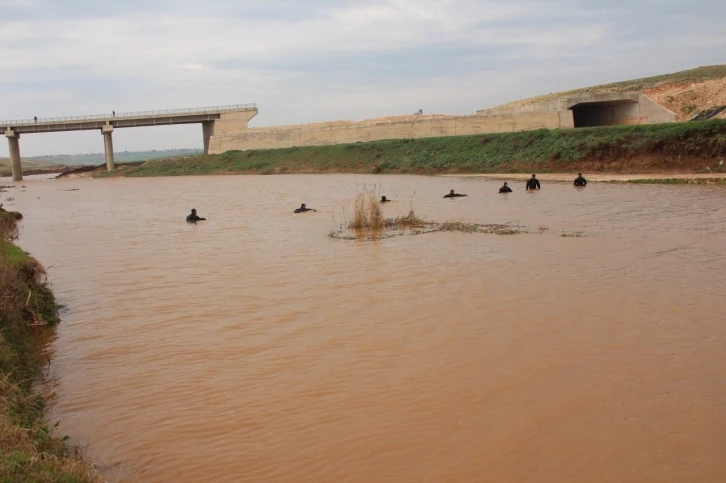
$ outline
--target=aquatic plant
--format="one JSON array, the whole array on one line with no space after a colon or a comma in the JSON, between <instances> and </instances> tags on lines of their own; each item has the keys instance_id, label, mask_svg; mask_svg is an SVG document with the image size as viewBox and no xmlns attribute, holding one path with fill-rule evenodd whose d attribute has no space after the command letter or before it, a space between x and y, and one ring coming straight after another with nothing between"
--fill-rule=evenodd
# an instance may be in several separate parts
<instances>
[{"instance_id":1,"label":"aquatic plant","mask_svg":"<svg viewBox=\"0 0 726 483\"><path fill-rule=\"evenodd\" d=\"M527 229L519 225L507 224L482 224L459 221L436 222L423 219L415 212L412 201L408 213L401 213L394 218L385 218L380 207L379 194L375 188L364 188L356 197L353 206L353 215L349 218L344 215L342 223L336 224L337 228L330 231L328 237L339 239L377 239L405 235L414 235L437 232L449 232L456 231L468 233L487 233L501 235L528 233Z\"/></svg>"},{"instance_id":2,"label":"aquatic plant","mask_svg":"<svg viewBox=\"0 0 726 483\"><path fill-rule=\"evenodd\" d=\"M356 197L354 205L353 215L348 223L347 228L354 230L371 230L375 231L383 229L387 224L385 219L381 210L377 191L373 188L367 189L359 193Z\"/></svg>"},{"instance_id":3,"label":"aquatic plant","mask_svg":"<svg viewBox=\"0 0 726 483\"><path fill-rule=\"evenodd\" d=\"M395 218L386 220L386 226L393 229L422 228L431 224L418 216L415 212L412 205L407 214L400 214Z\"/></svg>"}]
</instances>

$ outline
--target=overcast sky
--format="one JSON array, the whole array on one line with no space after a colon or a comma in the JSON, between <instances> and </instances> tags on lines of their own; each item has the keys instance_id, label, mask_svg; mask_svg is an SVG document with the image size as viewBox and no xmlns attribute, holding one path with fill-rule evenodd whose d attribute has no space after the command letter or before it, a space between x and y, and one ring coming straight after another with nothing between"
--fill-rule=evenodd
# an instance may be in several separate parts
<instances>
[{"instance_id":1,"label":"overcast sky","mask_svg":"<svg viewBox=\"0 0 726 483\"><path fill-rule=\"evenodd\" d=\"M0 0L0 119L17 119L246 103L257 102L259 113L250 126L261 126L409 114L423 108L424 113L464 114L519 98L572 88L675 71L705 65L726 63L726 0L570 0L548 1L506 0L163 0ZM119 130L114 133L115 150L135 150L202 147L201 125ZM23 155L100 152L104 149L100 132L23 135L20 148ZM0 156L7 156L7 142L0 142Z\"/></svg>"}]
</instances>

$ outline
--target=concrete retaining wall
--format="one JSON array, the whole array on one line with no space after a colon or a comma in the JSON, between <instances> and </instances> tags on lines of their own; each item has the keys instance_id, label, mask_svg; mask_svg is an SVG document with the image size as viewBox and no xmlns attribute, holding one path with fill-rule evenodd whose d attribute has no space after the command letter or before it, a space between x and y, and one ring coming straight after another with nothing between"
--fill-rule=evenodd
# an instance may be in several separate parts
<instances>
[{"instance_id":1,"label":"concrete retaining wall","mask_svg":"<svg viewBox=\"0 0 726 483\"><path fill-rule=\"evenodd\" d=\"M638 104L639 108L638 117L639 124L652 124L661 123L676 122L677 118L676 114L650 99L649 97L644 94L640 94Z\"/></svg>"},{"instance_id":2,"label":"concrete retaining wall","mask_svg":"<svg viewBox=\"0 0 726 483\"><path fill-rule=\"evenodd\" d=\"M563 112L539 112L499 116L455 116L443 118L394 122L383 122L374 124L354 123L325 127L303 125L281 129L249 129L232 132L214 132L209 141L209 153L217 154L232 150L261 149L338 144L391 139L418 138L524 131L545 128L573 127L572 113L568 110Z\"/></svg>"},{"instance_id":3,"label":"concrete retaining wall","mask_svg":"<svg viewBox=\"0 0 726 483\"><path fill-rule=\"evenodd\" d=\"M441 117L436 118L371 122L343 122L247 129L247 122L255 114L237 113L229 116L225 114L204 131L205 150L212 154L217 154L232 150L265 149L301 146L314 146L383 140L511 132L540 129L575 128L572 107L578 111L579 126L641 124L676 122L676 115L639 93L607 93L576 96L542 106L527 106L526 112L499 113L495 110L481 111L478 115Z\"/></svg>"}]
</instances>

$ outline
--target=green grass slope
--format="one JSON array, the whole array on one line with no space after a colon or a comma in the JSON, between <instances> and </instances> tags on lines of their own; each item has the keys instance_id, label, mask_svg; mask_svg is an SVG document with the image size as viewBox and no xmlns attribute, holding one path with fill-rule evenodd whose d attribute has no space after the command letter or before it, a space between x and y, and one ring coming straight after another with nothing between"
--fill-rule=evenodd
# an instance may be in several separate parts
<instances>
[{"instance_id":1,"label":"green grass slope","mask_svg":"<svg viewBox=\"0 0 726 483\"><path fill-rule=\"evenodd\" d=\"M618 166L632 165L634 158L641 159L641 167L647 169L662 169L661 164L675 163L682 167L691 164L703 166L703 162L726 156L726 120L699 122L559 130L541 130L499 134L378 141L363 143L261 150L231 151L222 154L149 161L126 172L126 176L156 176L252 173L268 174L294 172L419 173L423 174L515 172L537 170L541 172L574 169L585 166L591 171L618 170Z\"/></svg>"}]
</instances>

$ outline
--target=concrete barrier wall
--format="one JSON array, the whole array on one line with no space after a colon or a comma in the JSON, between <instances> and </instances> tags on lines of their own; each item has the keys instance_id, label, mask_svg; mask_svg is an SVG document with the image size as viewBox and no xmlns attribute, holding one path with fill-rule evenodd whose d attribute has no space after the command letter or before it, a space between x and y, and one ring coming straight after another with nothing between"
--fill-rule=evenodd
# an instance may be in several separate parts
<instances>
[{"instance_id":1,"label":"concrete barrier wall","mask_svg":"<svg viewBox=\"0 0 726 483\"><path fill-rule=\"evenodd\" d=\"M639 109L637 121L638 124L652 124L661 123L676 122L677 118L676 114L650 99L649 97L644 94L640 94L638 103Z\"/></svg>"},{"instance_id":2,"label":"concrete barrier wall","mask_svg":"<svg viewBox=\"0 0 726 483\"><path fill-rule=\"evenodd\" d=\"M340 144L392 139L405 139L510 132L549 128L573 128L575 124L572 111L565 108L580 105L589 121L584 125L619 125L676 122L676 115L642 94L636 93L623 94L607 93L603 94L576 96L557 104L562 109L531 112L518 112L499 115L494 115L488 110L485 115L461 116L368 123L343 122L247 129L247 122L254 114L238 114L217 120L207 144L209 130L205 131L205 144L212 154L235 150L261 149ZM627 101L621 104L612 104L613 101Z\"/></svg>"},{"instance_id":3,"label":"concrete barrier wall","mask_svg":"<svg viewBox=\"0 0 726 483\"><path fill-rule=\"evenodd\" d=\"M385 122L374 124L348 123L327 127L303 125L281 129L277 128L241 129L234 132L222 132L216 131L209 141L209 153L217 154L232 150L262 149L339 144L391 139L404 139L523 131L544 128L573 127L572 113L568 110L563 112L539 112L497 116L457 116L420 120Z\"/></svg>"}]
</instances>

